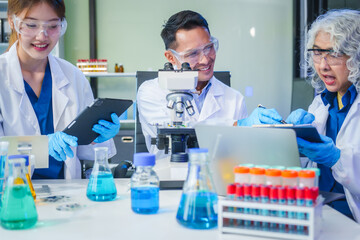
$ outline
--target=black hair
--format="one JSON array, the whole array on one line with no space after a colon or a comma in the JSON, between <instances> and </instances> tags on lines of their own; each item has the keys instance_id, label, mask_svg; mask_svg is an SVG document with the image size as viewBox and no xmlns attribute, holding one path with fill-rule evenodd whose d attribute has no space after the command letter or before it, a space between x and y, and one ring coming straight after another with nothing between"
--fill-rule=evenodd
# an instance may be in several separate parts
<instances>
[{"instance_id":1,"label":"black hair","mask_svg":"<svg viewBox=\"0 0 360 240\"><path fill-rule=\"evenodd\" d=\"M209 33L210 35L210 30L209 30L207 21L206 20L203 16L196 12L189 10L186 10L179 12L171 16L168 20L163 26L163 30L161 32L161 36L164 42L166 50L170 48L176 48L176 32L181 29L189 30L193 29L197 27L202 27L206 29Z\"/></svg>"}]
</instances>

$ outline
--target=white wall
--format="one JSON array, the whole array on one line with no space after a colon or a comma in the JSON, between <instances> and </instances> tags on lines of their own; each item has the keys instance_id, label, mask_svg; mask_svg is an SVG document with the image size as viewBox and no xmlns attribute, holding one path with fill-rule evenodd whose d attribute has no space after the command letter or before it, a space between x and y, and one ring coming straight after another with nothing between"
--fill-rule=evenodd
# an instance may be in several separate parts
<instances>
[{"instance_id":1,"label":"white wall","mask_svg":"<svg viewBox=\"0 0 360 240\"><path fill-rule=\"evenodd\" d=\"M150 1L138 0L97 0L98 58L107 58L111 72L115 63L123 63L126 72L133 72L137 70L160 69L166 60L163 55L164 47L160 34L164 22L173 14L182 10L189 9L201 13L208 21L212 35L219 39L220 46L216 61L215 70L229 70L232 74L231 85L245 95L249 113L260 103L269 108L275 107L284 118L290 113L293 72L292 74L292 44L293 8L291 0L192 0L174 1L154 0ZM135 79L99 79L99 96L126 98L135 98ZM250 35L250 28L255 28L255 36ZM246 90L252 89L253 95L249 94Z\"/></svg>"}]
</instances>

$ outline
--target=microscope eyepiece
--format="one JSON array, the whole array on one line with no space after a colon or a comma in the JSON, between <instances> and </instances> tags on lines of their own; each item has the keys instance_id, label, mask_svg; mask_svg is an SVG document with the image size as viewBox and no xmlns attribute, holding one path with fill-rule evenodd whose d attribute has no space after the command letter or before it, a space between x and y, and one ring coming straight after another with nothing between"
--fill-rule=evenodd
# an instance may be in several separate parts
<instances>
[{"instance_id":1,"label":"microscope eyepiece","mask_svg":"<svg viewBox=\"0 0 360 240\"><path fill-rule=\"evenodd\" d=\"M169 70L167 71L174 70L172 63L168 62L167 61L164 65L164 70Z\"/></svg>"},{"instance_id":2,"label":"microscope eyepiece","mask_svg":"<svg viewBox=\"0 0 360 240\"><path fill-rule=\"evenodd\" d=\"M184 71L191 70L190 64L186 62L184 62L183 64L182 62L181 69Z\"/></svg>"}]
</instances>

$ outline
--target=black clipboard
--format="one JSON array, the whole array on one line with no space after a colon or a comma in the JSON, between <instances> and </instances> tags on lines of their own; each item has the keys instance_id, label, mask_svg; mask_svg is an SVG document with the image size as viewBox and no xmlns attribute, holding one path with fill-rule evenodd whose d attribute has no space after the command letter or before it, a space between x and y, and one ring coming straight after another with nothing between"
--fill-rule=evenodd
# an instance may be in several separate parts
<instances>
[{"instance_id":1,"label":"black clipboard","mask_svg":"<svg viewBox=\"0 0 360 240\"><path fill-rule=\"evenodd\" d=\"M65 133L72 136L76 136L78 139L78 145L87 145L94 141L94 140L100 135L92 130L93 125L97 123L100 119L106 120L112 122L111 118L111 114L115 113L119 116L124 112L131 106L133 102L132 100L120 99L102 98L98 98L89 106L82 111L63 131Z\"/></svg>"},{"instance_id":2,"label":"black clipboard","mask_svg":"<svg viewBox=\"0 0 360 240\"><path fill-rule=\"evenodd\" d=\"M269 124L264 124L262 125L255 125L252 127L272 127L280 129L293 129L295 132L297 137L301 138L307 141L317 143L321 143L322 141L318 132L316 128L310 124L297 125L289 124L277 124L273 125Z\"/></svg>"}]
</instances>

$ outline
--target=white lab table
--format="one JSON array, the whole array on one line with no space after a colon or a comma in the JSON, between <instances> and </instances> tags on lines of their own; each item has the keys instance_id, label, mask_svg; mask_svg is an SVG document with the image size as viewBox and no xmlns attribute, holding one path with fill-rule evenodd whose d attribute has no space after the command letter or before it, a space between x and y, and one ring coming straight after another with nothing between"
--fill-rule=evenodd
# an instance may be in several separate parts
<instances>
[{"instance_id":1,"label":"white lab table","mask_svg":"<svg viewBox=\"0 0 360 240\"><path fill-rule=\"evenodd\" d=\"M118 195L116 201L106 202L95 202L91 201L86 198L86 189L88 180L37 180L33 182L36 189L40 189L44 185L48 185L50 189L50 193L38 193L38 199L48 196L59 195L64 195L70 198L63 202L45 203L37 200L38 222L34 228L27 230L21 230L13 231L0 228L0 240L32 239L37 240L54 240L59 239L63 240L82 239L124 239L129 240L134 239L179 240L204 239L208 240L225 239L264 239L255 237L235 235L220 235L216 229L208 230L195 230L184 228L176 222L176 214L181 195L181 191L160 191L160 209L158 213L153 215L141 215L133 213L131 209L129 186L129 179L116 179L115 182L117 187ZM360 226L344 216L329 207L325 206L323 209L323 232L319 239L330 240L347 239L351 240L360 239ZM56 210L57 206L76 203L83 207L72 211L62 211Z\"/></svg>"}]
</instances>

